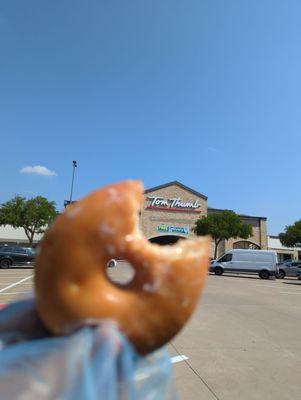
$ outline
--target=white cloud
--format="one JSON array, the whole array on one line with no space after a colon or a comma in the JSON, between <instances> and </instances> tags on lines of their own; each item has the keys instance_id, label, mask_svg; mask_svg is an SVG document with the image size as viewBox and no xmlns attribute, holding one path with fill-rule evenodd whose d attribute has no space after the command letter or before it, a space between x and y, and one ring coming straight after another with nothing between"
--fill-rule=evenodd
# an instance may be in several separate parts
<instances>
[{"instance_id":1,"label":"white cloud","mask_svg":"<svg viewBox=\"0 0 301 400\"><path fill-rule=\"evenodd\" d=\"M26 166L19 170L21 171L18 172L28 174L33 174L45 176L53 176L57 175L57 173L48 169L47 167L36 165L38 166Z\"/></svg>"}]
</instances>

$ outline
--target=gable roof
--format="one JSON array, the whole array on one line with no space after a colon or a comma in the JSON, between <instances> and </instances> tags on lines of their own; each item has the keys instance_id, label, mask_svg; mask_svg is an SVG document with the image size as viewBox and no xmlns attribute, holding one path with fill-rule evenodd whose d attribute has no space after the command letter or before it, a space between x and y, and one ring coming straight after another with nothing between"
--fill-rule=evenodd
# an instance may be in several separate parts
<instances>
[{"instance_id":1,"label":"gable roof","mask_svg":"<svg viewBox=\"0 0 301 400\"><path fill-rule=\"evenodd\" d=\"M174 185L178 186L183 189L190 192L191 193L200 197L205 200L209 199L208 198L208 197L192 189L177 181L173 181L154 187L150 188L145 190L144 193L147 193Z\"/></svg>"}]
</instances>

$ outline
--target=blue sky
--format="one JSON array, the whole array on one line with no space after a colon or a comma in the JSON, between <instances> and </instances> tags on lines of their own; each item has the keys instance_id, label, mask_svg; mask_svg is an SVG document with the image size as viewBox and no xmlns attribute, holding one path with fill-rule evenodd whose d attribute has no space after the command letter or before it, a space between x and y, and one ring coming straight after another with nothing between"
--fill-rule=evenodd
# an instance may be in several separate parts
<instances>
[{"instance_id":1,"label":"blue sky","mask_svg":"<svg viewBox=\"0 0 301 400\"><path fill-rule=\"evenodd\" d=\"M6 201L17 193L29 197L40 194L56 202L59 210L69 195L73 160L78 162L74 185L74 197L78 198L101 185L130 178L141 179L147 188L176 180L208 196L211 207L229 208L241 213L268 217L268 233L277 234L287 225L300 218L301 136L301 1L259 0L251 1L173 0L89 1L67 0L2 0L0 4L0 131L1 137L0 202ZM21 173L21 168L42 166L53 172L52 176L31 173L30 168Z\"/></svg>"}]
</instances>

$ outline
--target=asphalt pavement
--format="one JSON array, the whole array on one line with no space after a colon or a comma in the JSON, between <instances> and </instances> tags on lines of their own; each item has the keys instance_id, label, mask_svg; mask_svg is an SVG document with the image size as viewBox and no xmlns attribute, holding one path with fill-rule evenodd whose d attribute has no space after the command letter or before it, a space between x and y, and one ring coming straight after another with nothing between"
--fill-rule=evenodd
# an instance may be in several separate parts
<instances>
[{"instance_id":1,"label":"asphalt pavement","mask_svg":"<svg viewBox=\"0 0 301 400\"><path fill-rule=\"evenodd\" d=\"M180 399L187 400L256 400L295 400L301 398L301 346L300 342L301 322L301 282L293 278L287 278L283 280L261 280L257 276L225 275L220 277L209 275L204 294L192 318L183 330L168 346L173 362L175 383ZM5 304L17 298L27 297L32 294L33 269L14 268L0 271L0 304ZM124 282L131 278L132 273L127 263L122 262L108 272L112 280Z\"/></svg>"}]
</instances>

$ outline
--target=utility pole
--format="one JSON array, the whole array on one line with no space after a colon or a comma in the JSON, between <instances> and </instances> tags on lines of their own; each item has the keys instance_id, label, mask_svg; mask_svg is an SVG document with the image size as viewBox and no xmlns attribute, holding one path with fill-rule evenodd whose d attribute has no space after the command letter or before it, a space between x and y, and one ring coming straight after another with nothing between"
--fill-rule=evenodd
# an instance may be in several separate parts
<instances>
[{"instance_id":1,"label":"utility pole","mask_svg":"<svg viewBox=\"0 0 301 400\"><path fill-rule=\"evenodd\" d=\"M72 179L71 188L70 197L69 204L72 204L73 189L74 181L75 170L77 167L77 161L74 160L73 163L73 168Z\"/></svg>"}]
</instances>

